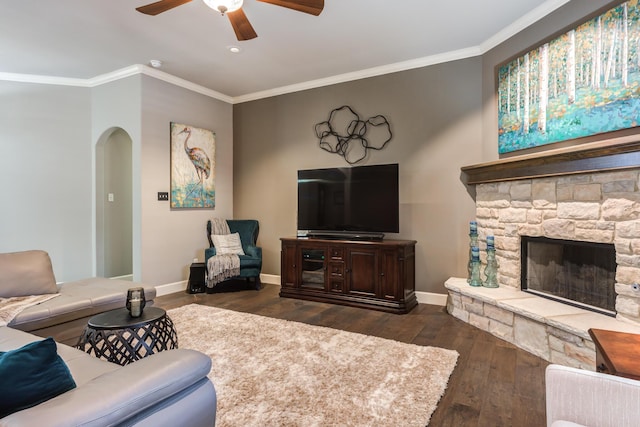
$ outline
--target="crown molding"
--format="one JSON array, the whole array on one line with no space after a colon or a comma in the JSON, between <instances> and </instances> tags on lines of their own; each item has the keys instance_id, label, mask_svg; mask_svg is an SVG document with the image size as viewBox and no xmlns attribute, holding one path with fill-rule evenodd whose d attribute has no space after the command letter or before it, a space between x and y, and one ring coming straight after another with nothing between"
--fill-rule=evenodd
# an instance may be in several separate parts
<instances>
[{"instance_id":1,"label":"crown molding","mask_svg":"<svg viewBox=\"0 0 640 427\"><path fill-rule=\"evenodd\" d=\"M229 96L162 71L142 64L137 64L92 78L88 80L90 88L138 74L146 75L192 91L216 99L229 103L233 103L233 98Z\"/></svg>"},{"instance_id":2,"label":"crown molding","mask_svg":"<svg viewBox=\"0 0 640 427\"><path fill-rule=\"evenodd\" d=\"M92 78L86 80L89 87L95 87L125 78L136 75L140 74L142 71L142 65L138 64L135 64L130 66L107 73L96 76Z\"/></svg>"},{"instance_id":3,"label":"crown molding","mask_svg":"<svg viewBox=\"0 0 640 427\"><path fill-rule=\"evenodd\" d=\"M38 75L11 73L4 73L0 72L0 81L9 81L40 84L70 86L91 88L132 76L141 74L146 75L209 97L214 98L227 103L233 104L233 98L229 96L159 70L140 64L137 64L93 77L88 79L72 78Z\"/></svg>"},{"instance_id":4,"label":"crown molding","mask_svg":"<svg viewBox=\"0 0 640 427\"><path fill-rule=\"evenodd\" d=\"M234 98L225 94L219 92L194 83L159 70L145 65L138 65L141 69L140 73L189 90L222 101L232 104L234 103Z\"/></svg>"},{"instance_id":5,"label":"crown molding","mask_svg":"<svg viewBox=\"0 0 640 427\"><path fill-rule=\"evenodd\" d=\"M388 74L427 66L477 56L481 54L480 47L473 47L430 56L386 65L338 75L334 76L281 87L240 96L234 97L232 102L235 104L311 89Z\"/></svg>"},{"instance_id":6,"label":"crown molding","mask_svg":"<svg viewBox=\"0 0 640 427\"><path fill-rule=\"evenodd\" d=\"M487 52L543 18L566 4L570 2L570 0L547 0L529 13L523 16L502 30L483 42L479 47L482 55Z\"/></svg>"},{"instance_id":7,"label":"crown molding","mask_svg":"<svg viewBox=\"0 0 640 427\"><path fill-rule=\"evenodd\" d=\"M0 72L0 81L9 81L27 83L43 84L68 86L89 87L86 79L82 79L61 77L41 75L24 74Z\"/></svg>"}]
</instances>

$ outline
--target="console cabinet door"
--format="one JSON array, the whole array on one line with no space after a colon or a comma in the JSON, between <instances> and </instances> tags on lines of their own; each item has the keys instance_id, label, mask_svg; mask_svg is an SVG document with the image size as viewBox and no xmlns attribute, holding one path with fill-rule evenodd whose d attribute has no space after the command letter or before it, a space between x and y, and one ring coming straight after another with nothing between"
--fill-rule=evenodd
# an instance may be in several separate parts
<instances>
[{"instance_id":1,"label":"console cabinet door","mask_svg":"<svg viewBox=\"0 0 640 427\"><path fill-rule=\"evenodd\" d=\"M290 244L283 244L281 254L281 287L294 288L299 282L298 276L299 264L297 250L297 246Z\"/></svg>"},{"instance_id":2,"label":"console cabinet door","mask_svg":"<svg viewBox=\"0 0 640 427\"><path fill-rule=\"evenodd\" d=\"M378 265L377 258L377 252L375 249L359 248L349 248L347 251L347 275L346 273L348 293L363 296L376 297L378 293L377 288Z\"/></svg>"},{"instance_id":3,"label":"console cabinet door","mask_svg":"<svg viewBox=\"0 0 640 427\"><path fill-rule=\"evenodd\" d=\"M401 287L399 283L399 267L398 252L394 250L382 250L380 253L380 269L379 273L380 293L379 297L389 300L395 301L400 299L402 295Z\"/></svg>"},{"instance_id":4,"label":"console cabinet door","mask_svg":"<svg viewBox=\"0 0 640 427\"><path fill-rule=\"evenodd\" d=\"M327 285L327 276L326 257L327 251L326 247L313 245L307 246L300 246L299 252L301 261L300 272L300 288L321 291L326 291Z\"/></svg>"}]
</instances>

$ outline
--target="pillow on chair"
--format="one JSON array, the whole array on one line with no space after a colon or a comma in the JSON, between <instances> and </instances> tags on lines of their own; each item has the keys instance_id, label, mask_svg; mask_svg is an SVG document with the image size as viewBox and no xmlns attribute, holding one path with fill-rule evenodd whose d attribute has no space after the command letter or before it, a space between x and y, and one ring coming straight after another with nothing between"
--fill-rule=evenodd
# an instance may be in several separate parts
<instances>
[{"instance_id":1,"label":"pillow on chair","mask_svg":"<svg viewBox=\"0 0 640 427\"><path fill-rule=\"evenodd\" d=\"M230 254L245 255L244 253L239 235L239 233L233 233L226 235L220 235L212 234L211 237L215 248L218 255Z\"/></svg>"}]
</instances>

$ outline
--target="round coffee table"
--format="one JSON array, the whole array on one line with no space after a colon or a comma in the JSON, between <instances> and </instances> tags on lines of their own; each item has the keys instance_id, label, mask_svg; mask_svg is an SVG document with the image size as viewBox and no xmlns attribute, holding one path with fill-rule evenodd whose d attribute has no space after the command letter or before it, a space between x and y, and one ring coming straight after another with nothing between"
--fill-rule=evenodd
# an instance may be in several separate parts
<instances>
[{"instance_id":1,"label":"round coffee table","mask_svg":"<svg viewBox=\"0 0 640 427\"><path fill-rule=\"evenodd\" d=\"M99 314L90 318L86 327L76 346L80 350L99 358L122 365L126 365L160 351L178 348L178 337L172 321L163 309L155 307L145 307L140 317L131 317L129 311L125 308L118 309Z\"/></svg>"}]
</instances>

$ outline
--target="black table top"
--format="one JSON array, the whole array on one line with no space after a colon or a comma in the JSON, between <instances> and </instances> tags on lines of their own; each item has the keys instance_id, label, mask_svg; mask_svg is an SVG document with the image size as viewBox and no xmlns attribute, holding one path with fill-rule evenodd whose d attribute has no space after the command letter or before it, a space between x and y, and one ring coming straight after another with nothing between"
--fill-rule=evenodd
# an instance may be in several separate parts
<instances>
[{"instance_id":1,"label":"black table top","mask_svg":"<svg viewBox=\"0 0 640 427\"><path fill-rule=\"evenodd\" d=\"M150 306L152 307L145 307L140 317L135 318L131 316L128 310L124 308L113 310L96 315L89 319L88 326L95 329L119 329L130 328L150 323L159 319L166 315L166 311L161 308Z\"/></svg>"}]
</instances>

